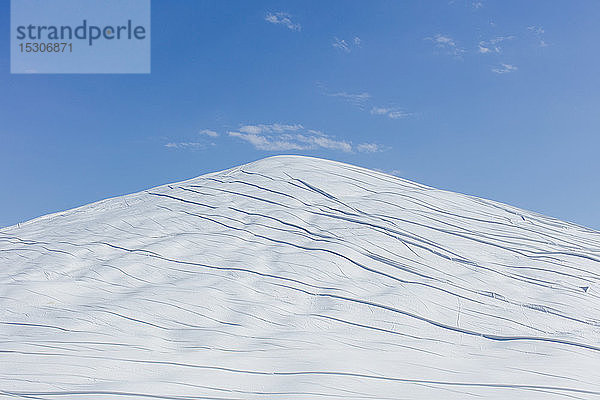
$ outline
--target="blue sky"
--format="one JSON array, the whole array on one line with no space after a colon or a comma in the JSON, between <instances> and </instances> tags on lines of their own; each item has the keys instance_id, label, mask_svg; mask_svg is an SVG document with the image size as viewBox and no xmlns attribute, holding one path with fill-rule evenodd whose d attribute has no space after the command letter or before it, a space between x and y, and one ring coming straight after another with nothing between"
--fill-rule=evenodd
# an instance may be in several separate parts
<instances>
[{"instance_id":1,"label":"blue sky","mask_svg":"<svg viewBox=\"0 0 600 400\"><path fill-rule=\"evenodd\" d=\"M599 182L600 162L600 2L594 1L334 1L152 1L152 73L147 75L10 75L9 1L0 3L0 116L0 227L49 213L238 165L274 154L301 154L332 159L377 169L432 186L493 199L600 230Z\"/></svg>"}]
</instances>

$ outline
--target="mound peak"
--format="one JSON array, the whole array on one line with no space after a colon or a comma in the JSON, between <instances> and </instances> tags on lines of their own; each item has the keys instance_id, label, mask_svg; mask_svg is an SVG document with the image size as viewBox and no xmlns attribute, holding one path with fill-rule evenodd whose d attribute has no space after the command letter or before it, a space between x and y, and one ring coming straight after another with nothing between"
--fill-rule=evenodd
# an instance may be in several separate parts
<instances>
[{"instance_id":1,"label":"mound peak","mask_svg":"<svg viewBox=\"0 0 600 400\"><path fill-rule=\"evenodd\" d=\"M519 393L533 399L554 396L599 397L597 362L600 351L600 233L493 201L440 190L349 164L298 156L274 156L234 168L100 202L0 230L0 321L4 345L0 367L5 395L73 398L85 394L88 398L157 396L163 398L353 398L438 397L461 399L468 395L505 399Z\"/></svg>"}]
</instances>

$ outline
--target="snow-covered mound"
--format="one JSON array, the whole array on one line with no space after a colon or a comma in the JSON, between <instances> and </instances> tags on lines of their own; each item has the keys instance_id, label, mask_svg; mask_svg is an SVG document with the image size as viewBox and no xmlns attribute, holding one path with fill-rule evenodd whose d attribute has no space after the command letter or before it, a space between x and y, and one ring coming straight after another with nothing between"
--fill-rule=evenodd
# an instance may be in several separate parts
<instances>
[{"instance_id":1,"label":"snow-covered mound","mask_svg":"<svg viewBox=\"0 0 600 400\"><path fill-rule=\"evenodd\" d=\"M0 397L47 399L465 399L478 397L500 399L600 398L600 232L488 200L443 191L359 167L307 157L278 156L182 182L99 202L0 230Z\"/></svg>"}]
</instances>

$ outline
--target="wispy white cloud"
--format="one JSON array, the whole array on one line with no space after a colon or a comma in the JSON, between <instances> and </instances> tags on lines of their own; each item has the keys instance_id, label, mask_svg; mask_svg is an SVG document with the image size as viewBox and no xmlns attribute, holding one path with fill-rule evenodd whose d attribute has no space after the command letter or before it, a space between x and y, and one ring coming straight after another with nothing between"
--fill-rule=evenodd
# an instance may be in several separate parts
<instances>
[{"instance_id":1,"label":"wispy white cloud","mask_svg":"<svg viewBox=\"0 0 600 400\"><path fill-rule=\"evenodd\" d=\"M333 38L332 46L337 49L346 53L350 53L354 48L358 48L362 46L362 41L357 35L351 40L347 41L344 39L340 39L337 37Z\"/></svg>"},{"instance_id":2,"label":"wispy white cloud","mask_svg":"<svg viewBox=\"0 0 600 400\"><path fill-rule=\"evenodd\" d=\"M199 131L199 134L208 136L214 138L218 137L220 135L215 131L207 129L203 129Z\"/></svg>"},{"instance_id":3,"label":"wispy white cloud","mask_svg":"<svg viewBox=\"0 0 600 400\"><path fill-rule=\"evenodd\" d=\"M340 92L330 93L324 92L326 96L339 98L352 104L361 109L364 109L371 98L371 96L368 92L356 93Z\"/></svg>"},{"instance_id":4,"label":"wispy white cloud","mask_svg":"<svg viewBox=\"0 0 600 400\"><path fill-rule=\"evenodd\" d=\"M501 66L497 67L492 69L492 72L499 74L504 74L513 72L517 70L518 69L516 66L509 64L501 64Z\"/></svg>"},{"instance_id":5,"label":"wispy white cloud","mask_svg":"<svg viewBox=\"0 0 600 400\"><path fill-rule=\"evenodd\" d=\"M352 152L352 146L349 142L341 140L336 140L324 135L309 133L291 133L276 135L270 135L250 133L246 133L235 131L228 131L229 136L243 140L249 143L258 150L273 151L304 150L315 150L319 148L333 150L340 150L346 152Z\"/></svg>"},{"instance_id":6,"label":"wispy white cloud","mask_svg":"<svg viewBox=\"0 0 600 400\"><path fill-rule=\"evenodd\" d=\"M368 153L372 153L379 152L383 151L383 147L380 145L373 143L363 143L356 146L356 150L359 152Z\"/></svg>"},{"instance_id":7,"label":"wispy white cloud","mask_svg":"<svg viewBox=\"0 0 600 400\"><path fill-rule=\"evenodd\" d=\"M397 119L409 117L413 115L413 113L408 112L399 107L393 106L377 106L374 104L372 95L367 92L350 93L345 91L337 92L330 92L325 89L321 83L317 85L323 90L322 94L326 96L339 98L351 104L364 111L369 111L371 115L384 115L392 119Z\"/></svg>"},{"instance_id":8,"label":"wispy white cloud","mask_svg":"<svg viewBox=\"0 0 600 400\"><path fill-rule=\"evenodd\" d=\"M207 143L195 142L170 142L166 144L165 143L165 147L175 149L192 149L196 150L203 149L207 147ZM214 145L214 142L209 145Z\"/></svg>"},{"instance_id":9,"label":"wispy white cloud","mask_svg":"<svg viewBox=\"0 0 600 400\"><path fill-rule=\"evenodd\" d=\"M356 93L339 92L335 93L329 93L326 95L333 97L340 97L348 100L355 101L365 101L371 98L371 96L368 92Z\"/></svg>"},{"instance_id":10,"label":"wispy white cloud","mask_svg":"<svg viewBox=\"0 0 600 400\"><path fill-rule=\"evenodd\" d=\"M540 26L529 26L527 29L535 34L540 35L545 33L545 30Z\"/></svg>"},{"instance_id":11,"label":"wispy white cloud","mask_svg":"<svg viewBox=\"0 0 600 400\"><path fill-rule=\"evenodd\" d=\"M448 0L448 5L454 6L457 5L462 5L463 7L470 8L477 10L481 9L485 6L486 0L463 0L459 1L455 0Z\"/></svg>"},{"instance_id":12,"label":"wispy white cloud","mask_svg":"<svg viewBox=\"0 0 600 400\"><path fill-rule=\"evenodd\" d=\"M424 39L432 41L437 49L445 51L448 54L452 55L456 57L461 57L465 50L459 47L455 41L455 40L446 35L438 34L433 37L428 37Z\"/></svg>"},{"instance_id":13,"label":"wispy white cloud","mask_svg":"<svg viewBox=\"0 0 600 400\"><path fill-rule=\"evenodd\" d=\"M291 141L250 133L244 133L233 131L229 131L228 135L245 141L249 143L257 149L261 150L274 151L297 150L302 150L307 147Z\"/></svg>"},{"instance_id":14,"label":"wispy white cloud","mask_svg":"<svg viewBox=\"0 0 600 400\"><path fill-rule=\"evenodd\" d=\"M219 137L219 133L213 130L207 129L203 129L197 132L200 137L196 140L184 141L175 141L169 142L164 145L167 148L173 149L177 149L200 150L205 149L211 146L215 146L217 144L215 142L211 142L210 139L215 139Z\"/></svg>"},{"instance_id":15,"label":"wispy white cloud","mask_svg":"<svg viewBox=\"0 0 600 400\"><path fill-rule=\"evenodd\" d=\"M351 153L355 152L368 153L380 152L386 149L377 143L361 143L354 145L351 141L334 137L318 130L308 129L300 124L292 124L272 123L270 124L250 124L242 125L236 130L228 131L226 136L246 142L258 150L273 151L288 151L293 150L304 151L317 150L321 149ZM207 136L196 141L172 141L163 145L169 149L204 150L219 143L220 134L216 131L207 129L200 130L198 135Z\"/></svg>"},{"instance_id":16,"label":"wispy white cloud","mask_svg":"<svg viewBox=\"0 0 600 400\"><path fill-rule=\"evenodd\" d=\"M287 13L283 12L279 12L273 13L269 12L265 17L266 21L273 24L278 24L286 26L289 30L300 31L301 29L301 25L293 21L291 15Z\"/></svg>"},{"instance_id":17,"label":"wispy white cloud","mask_svg":"<svg viewBox=\"0 0 600 400\"><path fill-rule=\"evenodd\" d=\"M514 39L514 36L498 36L486 41L480 41L478 45L478 52L484 54L490 53L494 53L498 54L502 52L502 48L500 44L505 41Z\"/></svg>"},{"instance_id":18,"label":"wispy white cloud","mask_svg":"<svg viewBox=\"0 0 600 400\"><path fill-rule=\"evenodd\" d=\"M240 132L251 134L270 133L275 133L296 132L305 128L299 124L281 124L275 123L273 124L245 125L241 126L239 129Z\"/></svg>"},{"instance_id":19,"label":"wispy white cloud","mask_svg":"<svg viewBox=\"0 0 600 400\"><path fill-rule=\"evenodd\" d=\"M373 115L378 115L387 116L388 118L395 119L405 118L411 116L412 114L407 112L400 108L394 107L379 107L373 106L370 112Z\"/></svg>"},{"instance_id":20,"label":"wispy white cloud","mask_svg":"<svg viewBox=\"0 0 600 400\"><path fill-rule=\"evenodd\" d=\"M484 42L480 42L478 46L478 49L479 53L485 54L487 53L491 53L492 51L490 48L485 46Z\"/></svg>"},{"instance_id":21,"label":"wispy white cloud","mask_svg":"<svg viewBox=\"0 0 600 400\"><path fill-rule=\"evenodd\" d=\"M347 53L350 53L350 48L348 44L345 40L334 37L334 42L333 40L332 45L335 49L336 48Z\"/></svg>"},{"instance_id":22,"label":"wispy white cloud","mask_svg":"<svg viewBox=\"0 0 600 400\"><path fill-rule=\"evenodd\" d=\"M548 43L544 40L544 35L545 31L543 27L539 26L530 26L526 28L537 37L537 39L540 47L547 47Z\"/></svg>"},{"instance_id":23,"label":"wispy white cloud","mask_svg":"<svg viewBox=\"0 0 600 400\"><path fill-rule=\"evenodd\" d=\"M252 145L255 149L267 151L314 150L322 149L346 152L350 153L355 151L369 153L382 151L382 147L373 143L362 143L354 147L350 141L335 138L320 131L306 128L299 124L259 124L257 125L247 125L241 126L237 131L228 131L228 136L234 138L244 141Z\"/></svg>"},{"instance_id":24,"label":"wispy white cloud","mask_svg":"<svg viewBox=\"0 0 600 400\"><path fill-rule=\"evenodd\" d=\"M439 34L437 35L436 35L434 39L433 39L435 43L441 46L445 46L453 48L457 48L455 41L451 38L450 37Z\"/></svg>"}]
</instances>

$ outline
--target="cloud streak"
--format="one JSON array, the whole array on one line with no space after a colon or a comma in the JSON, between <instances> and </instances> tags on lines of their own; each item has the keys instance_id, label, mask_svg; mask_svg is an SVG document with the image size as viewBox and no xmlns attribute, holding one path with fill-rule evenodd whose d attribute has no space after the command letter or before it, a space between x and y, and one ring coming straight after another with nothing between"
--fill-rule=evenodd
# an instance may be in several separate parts
<instances>
[{"instance_id":1,"label":"cloud streak","mask_svg":"<svg viewBox=\"0 0 600 400\"><path fill-rule=\"evenodd\" d=\"M456 57L461 57L465 50L459 47L455 41L455 40L446 35L438 34L433 37L424 38L433 42L436 48Z\"/></svg>"},{"instance_id":2,"label":"cloud streak","mask_svg":"<svg viewBox=\"0 0 600 400\"><path fill-rule=\"evenodd\" d=\"M373 115L379 115L386 116L392 119L396 119L407 118L413 114L407 112L400 108L392 107L372 107L370 113Z\"/></svg>"},{"instance_id":3,"label":"cloud streak","mask_svg":"<svg viewBox=\"0 0 600 400\"><path fill-rule=\"evenodd\" d=\"M332 42L332 46L344 52L349 53L351 52L349 45L345 40L334 37L334 41Z\"/></svg>"},{"instance_id":4,"label":"cloud streak","mask_svg":"<svg viewBox=\"0 0 600 400\"><path fill-rule=\"evenodd\" d=\"M502 48L499 44L505 41L514 39L514 36L499 36L492 39L485 41L480 41L478 45L478 53L485 54L494 53L498 54L502 52Z\"/></svg>"},{"instance_id":5,"label":"cloud streak","mask_svg":"<svg viewBox=\"0 0 600 400\"><path fill-rule=\"evenodd\" d=\"M228 136L248 143L258 150L268 151L315 150L323 149L348 153L357 152L370 153L382 151L382 147L374 143L362 143L355 146L349 141L335 138L320 131L305 128L299 124L259 124L257 125L243 125L237 131L228 131Z\"/></svg>"},{"instance_id":6,"label":"cloud streak","mask_svg":"<svg viewBox=\"0 0 600 400\"><path fill-rule=\"evenodd\" d=\"M539 46L542 47L547 47L548 43L545 41L543 36L545 32L544 28L540 26L530 26L526 28L535 35L539 42Z\"/></svg>"},{"instance_id":7,"label":"cloud streak","mask_svg":"<svg viewBox=\"0 0 600 400\"><path fill-rule=\"evenodd\" d=\"M344 92L346 91L338 92L327 92L324 88L322 94L329 97L333 97L341 99L355 106L363 111L369 111L370 115L382 116L386 116L391 119L399 119L413 116L413 113L410 113L399 107L391 106L376 106L372 100L372 96L369 92L354 93ZM322 89L324 87L319 84Z\"/></svg>"},{"instance_id":8,"label":"cloud streak","mask_svg":"<svg viewBox=\"0 0 600 400\"><path fill-rule=\"evenodd\" d=\"M346 53L350 53L354 48L360 48L362 44L362 40L356 35L352 40L348 41L344 39L340 39L337 37L333 37L332 47L333 47L341 51Z\"/></svg>"},{"instance_id":9,"label":"cloud streak","mask_svg":"<svg viewBox=\"0 0 600 400\"><path fill-rule=\"evenodd\" d=\"M501 66L497 67L492 69L492 72L499 74L504 74L514 72L519 69L515 66L510 64L501 64Z\"/></svg>"},{"instance_id":10,"label":"cloud streak","mask_svg":"<svg viewBox=\"0 0 600 400\"><path fill-rule=\"evenodd\" d=\"M199 134L202 135L208 136L212 138L215 138L219 136L219 134L215 131L207 129L204 129L199 131Z\"/></svg>"},{"instance_id":11,"label":"cloud streak","mask_svg":"<svg viewBox=\"0 0 600 400\"><path fill-rule=\"evenodd\" d=\"M370 100L372 96L367 92L357 93L339 92L334 93L324 93L326 96L339 98L360 108L360 109L364 109Z\"/></svg>"},{"instance_id":12,"label":"cloud streak","mask_svg":"<svg viewBox=\"0 0 600 400\"><path fill-rule=\"evenodd\" d=\"M333 97L338 97L352 101L366 101L371 98L370 94L366 92L353 94L353 93L342 92L338 92L336 93L329 93L326 95Z\"/></svg>"},{"instance_id":13,"label":"cloud streak","mask_svg":"<svg viewBox=\"0 0 600 400\"><path fill-rule=\"evenodd\" d=\"M273 133L277 133L279 134L287 132L296 132L305 128L299 124L283 124L275 123L273 124L245 125L241 126L238 131L249 134Z\"/></svg>"},{"instance_id":14,"label":"cloud streak","mask_svg":"<svg viewBox=\"0 0 600 400\"><path fill-rule=\"evenodd\" d=\"M363 143L356 146L356 150L359 152L367 153L371 153L380 152L384 150L381 145L380 145L373 143Z\"/></svg>"},{"instance_id":15,"label":"cloud streak","mask_svg":"<svg viewBox=\"0 0 600 400\"><path fill-rule=\"evenodd\" d=\"M227 138L247 143L257 150L277 152L282 151L306 151L323 150L338 151L346 153L374 153L383 151L388 148L375 143L368 142L355 144L348 140L337 138L318 130L306 128L301 124L270 123L272 124L250 124L240 125L238 129L228 131L224 134L220 134L215 130L203 129L198 132L201 137L197 140L183 141L172 141L164 144L164 148L186 150L205 150L213 146L226 144Z\"/></svg>"},{"instance_id":16,"label":"cloud streak","mask_svg":"<svg viewBox=\"0 0 600 400\"><path fill-rule=\"evenodd\" d=\"M301 24L297 23L292 20L292 16L287 13L283 12L269 13L265 17L265 21L273 24L282 25L293 31L301 31Z\"/></svg>"},{"instance_id":17,"label":"cloud streak","mask_svg":"<svg viewBox=\"0 0 600 400\"><path fill-rule=\"evenodd\" d=\"M173 149L187 149L198 150L203 149L207 147L206 143L196 142L170 142L166 144L165 143L165 147Z\"/></svg>"}]
</instances>

